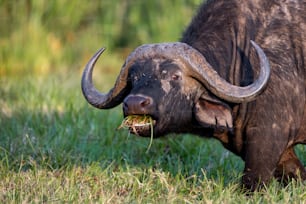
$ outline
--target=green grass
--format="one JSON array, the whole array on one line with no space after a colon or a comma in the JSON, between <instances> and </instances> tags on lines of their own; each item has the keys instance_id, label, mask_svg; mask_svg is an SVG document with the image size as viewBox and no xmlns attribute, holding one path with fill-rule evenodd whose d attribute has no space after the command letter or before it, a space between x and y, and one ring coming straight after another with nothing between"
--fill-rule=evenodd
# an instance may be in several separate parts
<instances>
[{"instance_id":1,"label":"green grass","mask_svg":"<svg viewBox=\"0 0 306 204\"><path fill-rule=\"evenodd\" d=\"M274 181L265 189L248 197L239 188L243 163L240 158L227 151L215 140L209 140L190 135L173 135L154 141L147 153L150 139L129 135L126 130L117 130L123 119L121 107L102 111L93 108L87 104L81 93L80 82L82 68L91 55L102 46L109 48L97 65L94 80L100 90L107 91L112 85L126 55L139 44L166 41L176 41L194 13L200 0L145 1L141 0L126 1L120 0L109 0L84 2L80 1L56 0L52 1L38 0L17 1L13 0L0 0L0 186L0 203L270 203L302 203L306 200L305 185L299 182L293 182L285 187ZM298 146L297 150L300 158L306 164L305 146Z\"/></svg>"},{"instance_id":2,"label":"green grass","mask_svg":"<svg viewBox=\"0 0 306 204\"><path fill-rule=\"evenodd\" d=\"M154 140L150 150L146 153L150 139L137 137L129 134L124 130L116 130L123 118L121 112L120 107L112 110L100 111L91 107L86 103L81 94L79 82L80 74L58 75L46 77L5 77L0 80L1 89L0 146L0 203L43 202L72 202L131 203L230 203L301 203L306 197L304 184L297 182L292 182L288 187L283 187L275 181L265 190L256 193L250 197L241 192L239 187L243 162L237 157L225 150L217 141L204 139L189 135L174 135L161 139ZM299 146L298 150L305 164L305 147Z\"/></svg>"}]
</instances>

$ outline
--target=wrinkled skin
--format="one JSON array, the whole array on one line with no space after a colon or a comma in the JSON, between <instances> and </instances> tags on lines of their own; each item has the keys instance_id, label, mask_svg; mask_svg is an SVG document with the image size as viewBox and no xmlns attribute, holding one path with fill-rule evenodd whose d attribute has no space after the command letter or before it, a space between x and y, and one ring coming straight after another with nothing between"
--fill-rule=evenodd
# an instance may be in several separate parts
<instances>
[{"instance_id":1,"label":"wrinkled skin","mask_svg":"<svg viewBox=\"0 0 306 204\"><path fill-rule=\"evenodd\" d=\"M189 77L172 61L168 60L164 61L157 59L139 62L132 67L130 71L129 79L131 91L123 102L123 108L124 116L132 115L136 114L141 115L143 114L152 116L155 121L154 130L154 136L159 137L171 133L192 133L197 134L200 132L206 136L211 137L214 129L223 132L232 127L230 108L217 99L210 96L200 83L196 80ZM143 98L149 98L150 103L145 105L140 108L137 100L132 100L136 96ZM142 132L136 132L141 136L149 137L151 133L148 131ZM202 94L205 98L201 98ZM174 101L168 99L176 99ZM204 126L205 131L202 130Z\"/></svg>"},{"instance_id":2,"label":"wrinkled skin","mask_svg":"<svg viewBox=\"0 0 306 204\"><path fill-rule=\"evenodd\" d=\"M181 40L201 52L211 66L217 71L219 75L232 84L242 86L251 84L258 75L260 65L255 51L251 47L249 41L253 40L258 43L268 57L271 68L271 76L265 90L254 101L242 103L232 103L216 96L207 89L201 82L184 71L175 58L171 59L155 58L136 61L129 70L128 76L127 87L124 91L123 108L124 116L137 114L142 115L150 115L154 120L154 137L164 136L169 133L191 133L202 136L216 138L228 149L242 158L245 162L245 168L242 183L245 188L252 191L269 182L273 177L286 182L293 178L306 180L306 170L295 154L293 147L297 144L306 144L306 97L305 93L306 69L306 1L302 0L290 1L263 0L245 1L232 0L222 1L210 0L199 9L198 13L186 29ZM137 132L140 136L150 136L149 131Z\"/></svg>"},{"instance_id":3,"label":"wrinkled skin","mask_svg":"<svg viewBox=\"0 0 306 204\"><path fill-rule=\"evenodd\" d=\"M192 119L192 111L193 101L186 98L194 98L196 93L190 93L187 95L181 92L183 84L185 83L185 79L182 77L182 73L179 67L169 61L166 61L161 63L153 61L147 61L143 62L139 62L131 68L130 75L132 89L128 97L124 101L124 105L128 103L134 103L129 101L129 97L132 95L140 95L144 97L150 97L152 101L148 106L144 107L142 112L137 106L135 109L127 107L123 109L125 116L135 114L144 114L151 115L156 122L154 129L154 133L155 137L164 135L173 132L187 132L193 127L191 123ZM174 102L168 98L176 98L178 102ZM150 136L150 133L146 135L139 134L143 136ZM183 112L176 110L181 110L184 108ZM197 87L201 87L199 83Z\"/></svg>"}]
</instances>

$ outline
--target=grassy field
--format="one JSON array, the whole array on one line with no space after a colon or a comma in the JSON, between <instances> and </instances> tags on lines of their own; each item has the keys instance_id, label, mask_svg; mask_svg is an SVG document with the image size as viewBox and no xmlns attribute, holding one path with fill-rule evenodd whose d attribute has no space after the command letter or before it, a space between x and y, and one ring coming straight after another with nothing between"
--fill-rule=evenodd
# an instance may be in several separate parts
<instances>
[{"instance_id":1,"label":"grassy field","mask_svg":"<svg viewBox=\"0 0 306 204\"><path fill-rule=\"evenodd\" d=\"M204 139L190 135L171 135L165 138L154 140L151 148L147 151L150 140L129 135L126 130L117 130L122 120L121 107L105 111L94 109L85 102L80 89L81 70L88 59L102 44L109 48L101 60L95 72L95 82L100 90L106 91L110 88L128 51L142 43L177 40L180 34L199 1L170 1L175 5L171 7L164 1L155 1L145 4L137 0L131 5L126 1L118 5L119 0L95 2L84 5L81 1L6 1L0 1L0 26L6 26L5 32L0 33L0 197L0 203L268 203L306 203L306 185L295 181L284 187L275 181L264 189L249 196L242 192L239 187L243 163L239 158L224 149L217 141ZM124 19L129 22L125 29L131 28L130 37L126 38L120 34ZM306 146L297 146L297 152L306 166ZM151 8L155 6L157 9L148 12L147 19L141 18L139 13L144 7ZM159 8L170 8L181 12L168 18L166 10ZM126 19L119 15L118 9L119 5L125 8ZM166 21L171 25L163 34L159 31L164 29ZM157 22L155 17L157 12L161 13ZM181 13L187 14L182 17Z\"/></svg>"}]
</instances>

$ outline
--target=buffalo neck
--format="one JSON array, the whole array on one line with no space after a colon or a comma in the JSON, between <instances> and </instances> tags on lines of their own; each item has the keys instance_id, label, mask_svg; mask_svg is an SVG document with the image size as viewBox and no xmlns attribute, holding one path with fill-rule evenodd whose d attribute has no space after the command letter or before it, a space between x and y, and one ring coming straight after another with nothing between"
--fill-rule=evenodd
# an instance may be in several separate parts
<instances>
[{"instance_id":1,"label":"buffalo neck","mask_svg":"<svg viewBox=\"0 0 306 204\"><path fill-rule=\"evenodd\" d=\"M248 9L236 1L222 1L218 4L209 3L202 5L208 8L198 10L200 11L193 19L191 23L187 28L184 33L181 41L190 45L202 53L208 62L219 74L222 77L234 85L245 86L252 83L254 79L253 69L250 62L250 40L254 40L255 36L256 20L250 13Z\"/></svg>"}]
</instances>

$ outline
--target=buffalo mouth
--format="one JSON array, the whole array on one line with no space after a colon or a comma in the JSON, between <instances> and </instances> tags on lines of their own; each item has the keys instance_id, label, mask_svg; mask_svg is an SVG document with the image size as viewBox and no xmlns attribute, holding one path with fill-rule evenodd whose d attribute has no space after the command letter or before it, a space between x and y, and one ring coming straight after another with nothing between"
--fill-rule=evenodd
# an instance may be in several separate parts
<instances>
[{"instance_id":1,"label":"buffalo mouth","mask_svg":"<svg viewBox=\"0 0 306 204\"><path fill-rule=\"evenodd\" d=\"M123 128L128 129L130 133L140 136L147 137L151 136L152 137L154 133L154 127L156 124L156 120L152 117L149 115L129 115L125 117L120 127L118 128Z\"/></svg>"}]
</instances>

